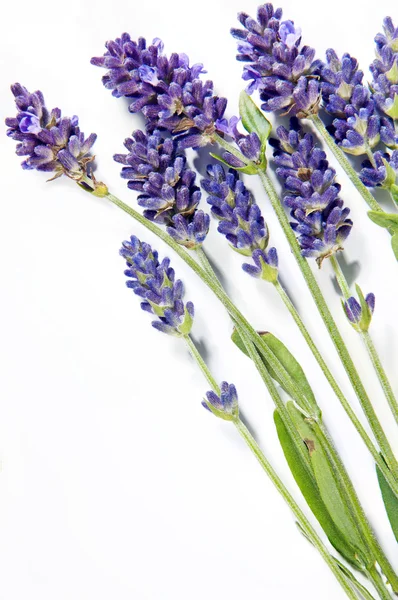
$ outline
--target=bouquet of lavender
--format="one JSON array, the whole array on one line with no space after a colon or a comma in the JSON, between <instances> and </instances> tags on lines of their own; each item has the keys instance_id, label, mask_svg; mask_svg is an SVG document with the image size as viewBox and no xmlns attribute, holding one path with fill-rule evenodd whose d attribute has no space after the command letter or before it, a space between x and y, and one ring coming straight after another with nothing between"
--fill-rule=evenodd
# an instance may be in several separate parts
<instances>
[{"instance_id":1,"label":"bouquet of lavender","mask_svg":"<svg viewBox=\"0 0 398 600\"><path fill-rule=\"evenodd\" d=\"M364 293L357 283L353 292L341 265L344 245L354 226L348 205L349 192L338 181L336 158L370 208L369 217L390 234L393 251L398 260L398 213L383 211L373 191L379 187L398 206L398 32L389 16L383 22L383 32L376 35L376 58L371 66L372 81L368 86L355 58L328 50L324 61L317 58L315 50L302 44L301 29L283 16L282 9L264 3L254 16L239 12L237 28L232 28L245 87L239 98L239 117L228 113L227 99L217 94L202 64L191 64L185 53L167 53L161 40L133 39L127 32L106 44L105 54L91 59L91 64L103 69L102 83L119 101L114 107L142 115L143 128L127 132L123 150L113 155L127 186L126 197L136 201L139 211L109 191L110 182L96 173L93 150L97 135L83 135L77 117L63 117L60 108L48 109L41 91L29 91L19 83L11 85L17 112L6 120L7 135L17 142L16 154L22 157L22 169L44 171L51 181L66 175L82 191L112 204L140 225L128 240L121 242L120 255L125 263L126 285L140 298L141 309L151 315L152 327L185 343L206 380L202 402L204 408L238 432L292 511L302 534L317 550L338 581L344 594L352 599L390 599L398 593L398 575L385 550L383 540L373 528L326 423L329 406L322 406L295 354L267 328L272 326L266 318L259 332L240 311L217 276L207 255L206 241L211 225L221 234L219 243L240 255L243 271L263 284L265 293L277 294L323 372L326 382L349 418L374 463L384 504L394 534L398 542L398 459L346 341L339 328L318 279L330 268L340 291L344 315L365 346L388 405L393 428L398 425L398 402L370 333L375 304L374 292ZM237 390L232 382L217 382L192 334L195 323L194 303L185 299L184 284L173 269L173 257L164 256L144 240L145 228L164 242L209 289L231 317L231 342L241 351L241 361L251 361L267 390L267 400L274 402L274 421L280 445L298 488L291 493L260 446L241 417ZM285 256L277 248L279 231L270 233L263 212L265 198L273 211L350 381L358 405L342 390L329 359L325 358L284 283ZM265 192L255 196L250 189L251 177L258 177ZM310 521L296 499L301 493L316 521ZM351 157L362 156L362 166L357 173ZM272 170L281 183L281 193L276 188ZM202 161L191 160L198 153ZM204 310L195 299L198 312Z\"/></svg>"}]
</instances>

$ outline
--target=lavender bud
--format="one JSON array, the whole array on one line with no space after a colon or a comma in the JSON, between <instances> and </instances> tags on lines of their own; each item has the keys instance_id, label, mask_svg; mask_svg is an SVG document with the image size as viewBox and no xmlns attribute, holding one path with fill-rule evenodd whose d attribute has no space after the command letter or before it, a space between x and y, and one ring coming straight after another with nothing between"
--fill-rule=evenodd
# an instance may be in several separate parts
<instances>
[{"instance_id":1,"label":"lavender bud","mask_svg":"<svg viewBox=\"0 0 398 600\"><path fill-rule=\"evenodd\" d=\"M216 416L225 420L234 421L238 419L239 415L238 398L235 386L224 381L220 384L221 391L219 396L213 391L206 392L206 399L203 400L202 405Z\"/></svg>"},{"instance_id":2,"label":"lavender bud","mask_svg":"<svg viewBox=\"0 0 398 600\"><path fill-rule=\"evenodd\" d=\"M278 275L278 266L277 253L275 247L266 252L269 237L267 228L258 205L239 177L238 173L231 168L227 174L221 165L209 165L207 169L208 178L202 180L201 185L208 195L207 201L211 208L212 215L219 220L218 231L226 237L233 249L243 255L253 259L254 265L245 263L242 268L251 275L273 282L277 281Z\"/></svg>"},{"instance_id":3,"label":"lavender bud","mask_svg":"<svg viewBox=\"0 0 398 600\"><path fill-rule=\"evenodd\" d=\"M201 191L195 184L196 174L187 167L185 155L178 145L177 141L170 138L164 139L157 129L150 135L138 130L124 142L129 153L115 155L114 159L123 165L121 176L128 180L127 184L130 189L140 192L138 199L138 204L145 209L144 216L150 220L165 225L169 234L179 243L189 248L194 248L202 244L209 230L210 217L197 208L201 198Z\"/></svg>"},{"instance_id":4,"label":"lavender bud","mask_svg":"<svg viewBox=\"0 0 398 600\"><path fill-rule=\"evenodd\" d=\"M163 54L163 45L157 37L148 48L144 38L139 38L136 43L125 32L120 38L106 43L107 50L103 56L91 59L92 64L108 69L103 79L104 86L112 91L115 97L127 96L131 101L129 109L133 113L142 112L146 119L146 129L151 132L157 129L165 129L178 137L182 148L200 147L213 142L213 137L219 124L223 122L223 117L228 100L213 95L213 81L203 81L199 78L204 72L202 63L189 66L189 60L186 55L173 53L168 57ZM222 128L218 131L223 135Z\"/></svg>"},{"instance_id":5,"label":"lavender bud","mask_svg":"<svg viewBox=\"0 0 398 600\"><path fill-rule=\"evenodd\" d=\"M89 154L96 139L96 134L91 134L86 140L78 125L78 117L61 117L61 111L57 108L50 111L46 108L43 95L40 91L29 93L27 89L18 83L11 86L18 112L15 118L8 118L4 121L8 127L7 135L18 142L16 152L17 156L28 156L22 163L22 168L54 173L53 179L65 175L77 181L81 181L88 172L88 166L95 158Z\"/></svg>"},{"instance_id":6,"label":"lavender bud","mask_svg":"<svg viewBox=\"0 0 398 600\"><path fill-rule=\"evenodd\" d=\"M349 209L343 207L343 202L339 197L340 185L335 182L336 172L329 166L325 152L316 146L312 135L303 131L300 126L298 120L293 118L290 123L290 131L281 126L277 128L278 140L270 140L274 148L274 161L277 167L276 172L284 184L286 192L283 203L291 209L291 215L294 220L291 225L297 235L303 257L315 257L320 267L323 260L342 249L341 243L349 236L352 225L352 221L348 219Z\"/></svg>"},{"instance_id":7,"label":"lavender bud","mask_svg":"<svg viewBox=\"0 0 398 600\"><path fill-rule=\"evenodd\" d=\"M357 301L355 297L351 297L343 303L343 307L350 323L357 332L364 332L368 331L374 311L375 305L375 297L373 293L369 293L365 298L360 287L356 285L358 295L360 302Z\"/></svg>"},{"instance_id":8,"label":"lavender bud","mask_svg":"<svg viewBox=\"0 0 398 600\"><path fill-rule=\"evenodd\" d=\"M152 249L150 245L140 241L136 236L131 236L130 241L124 241L119 254L126 260L127 268L125 274L128 278L127 287L131 288L135 294L142 298L141 308L157 317L151 324L158 330L175 336L183 336L188 335L191 329L194 315L194 307L192 302L183 303L184 288L182 282L175 279L174 271L170 266L170 261L167 257L160 263L158 259L158 253Z\"/></svg>"},{"instance_id":9,"label":"lavender bud","mask_svg":"<svg viewBox=\"0 0 398 600\"><path fill-rule=\"evenodd\" d=\"M243 79L249 82L247 93L252 94L255 90L259 90L263 110L274 112L283 110L287 113L303 118L317 113L320 97L320 91L317 81L313 78L318 68L318 61L314 61L315 51L307 46L300 47L301 37L301 30L290 20L281 22L282 10L273 8L272 4L268 3L259 7L257 15L257 21L245 13L239 13L238 18L244 29L231 29L231 35L238 40L238 51L237 60L247 63L243 70Z\"/></svg>"},{"instance_id":10,"label":"lavender bud","mask_svg":"<svg viewBox=\"0 0 398 600\"><path fill-rule=\"evenodd\" d=\"M358 155L366 154L370 149L377 145L380 139L380 119L376 112L375 102L367 88L362 84L363 72L359 70L357 60L348 54L344 54L340 60L333 48L326 51L326 62L319 67L319 72L324 109L335 118L328 130L342 149L349 154Z\"/></svg>"}]
</instances>

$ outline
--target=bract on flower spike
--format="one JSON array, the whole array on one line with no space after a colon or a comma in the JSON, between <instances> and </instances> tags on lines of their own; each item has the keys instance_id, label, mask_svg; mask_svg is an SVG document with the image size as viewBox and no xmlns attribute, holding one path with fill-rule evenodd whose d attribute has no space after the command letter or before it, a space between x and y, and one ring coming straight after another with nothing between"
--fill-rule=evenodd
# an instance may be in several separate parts
<instances>
[{"instance_id":1,"label":"bract on flower spike","mask_svg":"<svg viewBox=\"0 0 398 600\"><path fill-rule=\"evenodd\" d=\"M227 103L226 99L213 95L213 81L204 81L199 77L205 72L202 64L189 65L189 60L186 54L172 53L169 58L163 52L163 43L156 37L148 47L144 38L139 38L137 42L133 41L128 34L124 33L117 40L107 42L104 56L91 59L91 64L109 69L103 79L104 85L117 97L125 96L131 100L130 112L143 112L146 119L146 127L149 132L155 129L165 129L180 137L180 144L183 148L204 146L211 142L214 134L218 129L218 124L223 118Z\"/></svg>"},{"instance_id":2,"label":"bract on flower spike","mask_svg":"<svg viewBox=\"0 0 398 600\"><path fill-rule=\"evenodd\" d=\"M253 197L239 178L239 174L231 168L227 174L221 165L216 164L207 166L207 177L200 183L208 195L207 201L210 205L213 216L219 220L218 231L224 235L234 250L245 256L253 258L254 264L243 263L242 267L245 271L253 276L274 282L278 279L278 258L276 248L271 248L267 251L267 247L269 238L268 231L260 210Z\"/></svg>"},{"instance_id":3,"label":"bract on flower spike","mask_svg":"<svg viewBox=\"0 0 398 600\"><path fill-rule=\"evenodd\" d=\"M96 134L91 134L86 140L78 125L78 117L62 117L60 109L56 108L50 111L46 108L43 95L40 91L29 93L27 89L16 82L11 88L18 111L16 117L6 119L7 135L18 142L16 151L16 155L28 157L22 162L22 168L54 173L53 179L65 175L77 181L81 180L87 173L89 163L95 158L89 154L96 139Z\"/></svg>"},{"instance_id":4,"label":"bract on flower spike","mask_svg":"<svg viewBox=\"0 0 398 600\"><path fill-rule=\"evenodd\" d=\"M247 63L243 70L243 79L250 82L247 88L249 95L257 89L263 102L261 109L272 112L281 111L302 118L318 112L320 99L320 89L318 79L315 75L319 66L319 61L314 61L315 50L307 46L301 46L301 30L294 25L293 20L282 21L282 12L280 8L274 9L272 3L265 3L258 8L256 20L243 12L239 13L237 17L244 29L231 28L231 35L238 40L238 51L237 60Z\"/></svg>"},{"instance_id":5,"label":"bract on flower spike","mask_svg":"<svg viewBox=\"0 0 398 600\"><path fill-rule=\"evenodd\" d=\"M159 262L157 251L153 250L149 244L142 242L135 236L131 236L130 241L124 241L120 253L125 260L128 267L124 274L129 278L125 285L133 290L135 294L142 298L141 308L157 317L152 323L153 327L162 332L177 336L187 336L191 330L194 314L194 306L192 302L183 303L184 288L181 280L175 280L175 272L170 266L170 260L166 258Z\"/></svg>"},{"instance_id":6,"label":"bract on flower spike","mask_svg":"<svg viewBox=\"0 0 398 600\"><path fill-rule=\"evenodd\" d=\"M138 130L124 142L129 153L115 155L113 159L124 165L120 175L128 181L128 188L140 192L137 203L144 208L144 216L150 220L166 225L168 233L179 243L191 249L202 244L208 232L210 219L208 215L197 208L201 198L201 191L195 184L196 173L188 168L185 156L182 150L178 148L177 141L170 138L163 138L157 129L150 135Z\"/></svg>"},{"instance_id":7,"label":"bract on flower spike","mask_svg":"<svg viewBox=\"0 0 398 600\"><path fill-rule=\"evenodd\" d=\"M294 220L291 225L298 235L298 240L302 250L302 255L306 257L315 257L320 267L323 260L342 249L342 244L351 231L352 221L348 219L349 209L344 207L343 202L339 197L340 185L335 182L336 171L329 166L325 152L315 145L313 136L302 129L297 119L291 119L289 130L281 126L277 128L278 141L274 139L270 141L274 148L274 161L277 166L276 173L283 181L287 194L284 198L285 205L291 208L291 215Z\"/></svg>"}]
</instances>

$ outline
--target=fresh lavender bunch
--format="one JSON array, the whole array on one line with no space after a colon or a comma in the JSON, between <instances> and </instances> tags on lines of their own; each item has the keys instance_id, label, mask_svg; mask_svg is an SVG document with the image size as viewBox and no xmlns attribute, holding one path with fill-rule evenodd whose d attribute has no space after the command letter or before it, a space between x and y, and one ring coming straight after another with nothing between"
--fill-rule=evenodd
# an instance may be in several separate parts
<instances>
[{"instance_id":1,"label":"fresh lavender bunch","mask_svg":"<svg viewBox=\"0 0 398 600\"><path fill-rule=\"evenodd\" d=\"M236 421L239 417L238 395L235 386L224 381L220 385L220 392L218 395L212 390L206 393L206 398L203 400L202 405L216 416L225 420L232 421Z\"/></svg>"},{"instance_id":2,"label":"fresh lavender bunch","mask_svg":"<svg viewBox=\"0 0 398 600\"><path fill-rule=\"evenodd\" d=\"M238 14L238 18L244 29L231 29L231 33L238 41L238 51L237 60L249 63L243 69L243 79L250 82L246 90L250 94L257 89L263 102L262 109L266 111L278 111L282 109L292 115L296 115L300 118L317 113L320 100L320 92L318 80L314 76L318 68L318 61L314 61L315 50L307 46L300 47L301 41L301 30L295 27L293 21L282 21L282 10L273 8L271 2L258 7L257 21L244 12Z\"/></svg>"},{"instance_id":3,"label":"fresh lavender bunch","mask_svg":"<svg viewBox=\"0 0 398 600\"><path fill-rule=\"evenodd\" d=\"M373 97L382 116L381 138L384 143L392 149L398 149L398 28L395 28L391 17L386 17L383 22L383 27L384 33L377 34L375 38L376 46L376 58L371 65L370 68L373 78L371 85L373 92Z\"/></svg>"},{"instance_id":4,"label":"fresh lavender bunch","mask_svg":"<svg viewBox=\"0 0 398 600\"><path fill-rule=\"evenodd\" d=\"M94 159L89 153L96 139L96 134L91 134L86 140L78 125L78 117L62 117L60 109L55 108L50 111L46 108L43 95L40 91L29 93L27 89L17 82L11 88L18 111L16 117L7 118L5 122L8 127L7 135L18 142L16 150L16 155L28 157L22 162L22 168L54 173L53 179L65 175L77 181L81 180L87 173L88 166Z\"/></svg>"},{"instance_id":5,"label":"fresh lavender bunch","mask_svg":"<svg viewBox=\"0 0 398 600\"><path fill-rule=\"evenodd\" d=\"M349 234L352 226L352 221L348 219L349 209L343 207L343 202L339 197L340 185L335 182L336 171L330 167L324 152L315 145L313 136L309 133L305 133L299 124L298 120L293 118L290 123L290 130L281 126L276 129L278 140L271 140L274 149L274 161L277 166L277 174L283 181L287 194L284 198L285 205L289 207L294 221L291 225L298 235L298 240L302 251L302 255L306 257L315 257L319 266L325 258L329 257L342 249L341 245Z\"/></svg>"},{"instance_id":6,"label":"fresh lavender bunch","mask_svg":"<svg viewBox=\"0 0 398 600\"><path fill-rule=\"evenodd\" d=\"M165 129L180 137L180 144L183 148L204 146L212 142L214 133L218 130L218 123L223 117L228 101L213 94L213 81L202 81L199 76L205 72L202 64L189 65L189 60L186 54L172 53L169 58L163 54L163 43L156 37L148 48L144 38L140 38L136 43L126 32L120 38L106 43L107 50L103 56L91 59L91 64L109 69L102 81L107 89L111 89L114 96L118 97L125 96L131 100L129 110L133 113L141 111L146 118L146 126L149 132L155 129Z\"/></svg>"},{"instance_id":7,"label":"fresh lavender bunch","mask_svg":"<svg viewBox=\"0 0 398 600\"><path fill-rule=\"evenodd\" d=\"M355 155L371 154L371 149L377 145L380 139L380 119L376 110L376 104L368 88L363 85L363 72L358 69L358 60L345 53L340 60L333 48L326 51L326 62L319 67L319 72L324 109L334 117L333 123L328 129L340 147L347 153Z\"/></svg>"},{"instance_id":8,"label":"fresh lavender bunch","mask_svg":"<svg viewBox=\"0 0 398 600\"><path fill-rule=\"evenodd\" d=\"M266 252L269 238L268 230L260 210L253 197L239 178L239 174L231 168L227 174L221 165L208 165L207 170L208 177L200 182L204 190L209 194L207 201L211 207L212 215L219 220L218 231L226 237L233 249L243 255L253 259L254 264L243 263L242 268L250 275L274 282L278 279L278 258L276 248L271 248Z\"/></svg>"},{"instance_id":9,"label":"fresh lavender bunch","mask_svg":"<svg viewBox=\"0 0 398 600\"><path fill-rule=\"evenodd\" d=\"M194 306L192 302L183 303L184 288L181 280L175 280L175 272L170 266L170 260L166 257L159 263L157 251L153 250L149 244L142 242L135 236L131 236L130 241L124 241L120 253L125 260L128 268L124 273L128 278L127 287L131 288L135 294L142 298L141 308L157 317L152 323L153 327L162 332L177 336L187 336L191 330L194 314Z\"/></svg>"},{"instance_id":10,"label":"fresh lavender bunch","mask_svg":"<svg viewBox=\"0 0 398 600\"><path fill-rule=\"evenodd\" d=\"M137 203L144 208L144 216L150 220L167 225L167 232L179 243L189 248L194 248L202 244L208 232L210 219L208 215L197 208L201 198L201 191L195 184L196 173L187 167L186 159L183 153L177 146L176 140L163 138L158 130L148 135L137 129L132 137L125 140L125 146L128 150L128 154L116 154L113 159L124 165L120 175L128 181L128 188L140 192Z\"/></svg>"}]
</instances>

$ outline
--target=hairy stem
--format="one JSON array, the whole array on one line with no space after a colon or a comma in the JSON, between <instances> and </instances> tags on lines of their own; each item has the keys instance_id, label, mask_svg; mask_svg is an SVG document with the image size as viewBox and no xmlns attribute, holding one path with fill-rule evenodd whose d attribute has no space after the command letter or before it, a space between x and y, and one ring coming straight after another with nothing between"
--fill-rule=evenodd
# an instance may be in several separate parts
<instances>
[{"instance_id":1,"label":"hairy stem","mask_svg":"<svg viewBox=\"0 0 398 600\"><path fill-rule=\"evenodd\" d=\"M359 333L369 355L391 411L397 424L398 424L398 403L387 375L383 367L379 356L372 339L368 331L360 331ZM345 300L349 299L351 295L348 284L336 257L332 256L329 260L335 274L340 289Z\"/></svg>"},{"instance_id":2,"label":"hairy stem","mask_svg":"<svg viewBox=\"0 0 398 600\"><path fill-rule=\"evenodd\" d=\"M352 359L324 298L314 275L307 261L301 254L301 250L283 207L280 201L272 182L266 172L258 171L259 175L284 233L291 247L292 252L298 264L316 305L343 364L380 448L388 463L389 469L384 468L383 474L387 473L389 484L394 492L398 497L398 467L389 443L379 422L373 407L357 371ZM384 461L364 430L348 402L339 398L344 409L379 467ZM387 460L389 455L391 464Z\"/></svg>"}]
</instances>

